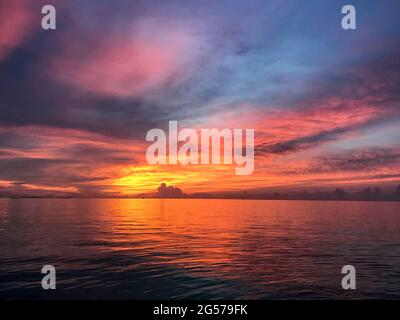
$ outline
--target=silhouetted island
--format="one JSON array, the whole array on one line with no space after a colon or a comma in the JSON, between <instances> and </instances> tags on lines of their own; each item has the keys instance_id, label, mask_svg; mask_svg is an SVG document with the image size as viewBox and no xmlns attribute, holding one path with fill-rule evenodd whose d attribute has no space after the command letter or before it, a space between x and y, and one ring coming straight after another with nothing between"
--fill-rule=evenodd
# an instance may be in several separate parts
<instances>
[{"instance_id":1,"label":"silhouetted island","mask_svg":"<svg viewBox=\"0 0 400 320\"><path fill-rule=\"evenodd\" d=\"M141 198L178 198L201 199L208 199L212 198L219 199L251 199L255 200L259 199L278 200L331 200L354 201L400 201L400 184L391 192L383 192L380 187L369 187L359 191L351 192L346 192L345 190L338 188L332 191L314 191L316 192L304 191L298 192L294 191L282 193L278 192L267 192L246 191L223 193L217 193L213 194L207 193L201 193L185 194L179 187L168 186L164 183L162 183L155 194L142 194Z\"/></svg>"},{"instance_id":2,"label":"silhouetted island","mask_svg":"<svg viewBox=\"0 0 400 320\"><path fill-rule=\"evenodd\" d=\"M185 197L185 196L181 189L177 187L169 186L166 185L166 183L162 183L158 188L157 190L156 197L165 198L180 198Z\"/></svg>"},{"instance_id":3,"label":"silhouetted island","mask_svg":"<svg viewBox=\"0 0 400 320\"><path fill-rule=\"evenodd\" d=\"M143 198L141 199L158 198L189 199L221 199L266 200L320 200L355 201L400 201L400 185L390 190L383 190L379 187L368 187L358 191L353 191L349 192L339 188L327 191L305 191L269 192L265 192L258 190L247 190L227 192L215 192L213 193L201 192L185 194L181 188L173 186L169 186L165 183L161 183L155 192L130 195L110 194L106 195L102 194L93 194L51 193L43 195L22 194L20 195L0 193L0 197L5 198L60 198L64 199L71 198Z\"/></svg>"}]
</instances>

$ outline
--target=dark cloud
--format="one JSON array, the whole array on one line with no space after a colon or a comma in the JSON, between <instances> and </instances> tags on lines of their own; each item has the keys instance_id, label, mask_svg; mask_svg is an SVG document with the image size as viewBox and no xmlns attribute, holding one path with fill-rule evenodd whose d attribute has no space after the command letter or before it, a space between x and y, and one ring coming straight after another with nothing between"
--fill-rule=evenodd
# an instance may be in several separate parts
<instances>
[{"instance_id":1,"label":"dark cloud","mask_svg":"<svg viewBox=\"0 0 400 320\"><path fill-rule=\"evenodd\" d=\"M318 91L322 95L334 94L345 98L349 98L361 101L368 97L372 101L380 104L384 107L384 103L396 102L400 102L400 41L396 41L387 53L359 65L346 66L341 72L337 72L328 77L317 87L316 92L318 97Z\"/></svg>"},{"instance_id":2,"label":"dark cloud","mask_svg":"<svg viewBox=\"0 0 400 320\"><path fill-rule=\"evenodd\" d=\"M136 163L133 152L132 155L125 150L116 150L111 148L103 147L81 144L77 144L72 147L62 147L58 148L58 152L64 155L65 158L70 159L84 163L102 163L103 165L120 164L133 165Z\"/></svg>"},{"instance_id":3,"label":"dark cloud","mask_svg":"<svg viewBox=\"0 0 400 320\"><path fill-rule=\"evenodd\" d=\"M282 154L294 152L301 150L307 149L328 141L332 141L336 139L339 135L351 129L349 128L336 128L338 129L316 133L318 134L298 138L287 141L269 144L269 143L262 144L255 147L255 155L272 154ZM298 133L301 135L301 132Z\"/></svg>"},{"instance_id":4,"label":"dark cloud","mask_svg":"<svg viewBox=\"0 0 400 320\"><path fill-rule=\"evenodd\" d=\"M33 183L42 182L52 180L56 182L57 178L53 175L49 177L48 172L53 168L68 164L70 164L75 160L58 160L42 159L20 158L13 158L9 159L0 159L0 175L1 179L15 181L27 182L28 181Z\"/></svg>"},{"instance_id":5,"label":"dark cloud","mask_svg":"<svg viewBox=\"0 0 400 320\"><path fill-rule=\"evenodd\" d=\"M375 149L368 149L354 150L338 154L324 156L314 159L307 171L310 173L326 172L349 171L367 171L374 168L387 167L400 163L400 150L377 148Z\"/></svg>"},{"instance_id":6,"label":"dark cloud","mask_svg":"<svg viewBox=\"0 0 400 320\"><path fill-rule=\"evenodd\" d=\"M112 136L144 139L144 130L154 127L157 117L151 117L153 107L137 99L116 98L115 99L80 93L53 81L52 79L40 74L31 74L26 71L31 69L31 64L37 63L36 59L24 53L17 52L5 65L0 63L0 95L2 103L0 105L0 125L9 126L37 125L64 128L80 129Z\"/></svg>"}]
</instances>

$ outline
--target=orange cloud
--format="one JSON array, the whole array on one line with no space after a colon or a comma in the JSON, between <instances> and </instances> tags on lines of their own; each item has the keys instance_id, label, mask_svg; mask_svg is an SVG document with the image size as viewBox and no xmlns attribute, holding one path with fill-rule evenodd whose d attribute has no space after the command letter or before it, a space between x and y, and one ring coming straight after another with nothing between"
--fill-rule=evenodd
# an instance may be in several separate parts
<instances>
[{"instance_id":1,"label":"orange cloud","mask_svg":"<svg viewBox=\"0 0 400 320\"><path fill-rule=\"evenodd\" d=\"M294 110L263 112L253 112L251 107L246 108L246 113L239 115L231 110L224 118L210 120L206 127L217 127L246 128L253 124L256 130L256 157L254 174L250 176L235 176L233 165L181 165L149 166L145 159L145 151L149 144L143 141L110 137L81 130L34 126L0 127L0 134L11 134L15 136L27 138L33 145L23 143L20 149L18 145L0 149L0 160L11 159L15 164L19 158L25 161L48 160L39 170L38 178L29 177L25 180L14 180L7 176L2 177L3 184L10 186L14 181L21 185L40 186L36 190L40 189L57 191L57 188L73 187L80 194L127 195L154 191L162 181L181 188L186 192L203 192L230 191L257 188L278 188L310 186L330 186L367 183L369 181L398 181L396 175L400 171L399 162L393 161L389 164L379 162L382 154L391 158L391 154L366 150L351 156L331 153L327 147L331 143L345 140L357 134L358 129L368 123L389 116L393 110L379 108L368 102L360 103L338 99L331 99L324 105ZM356 165L374 165L366 170ZM264 154L257 151L264 148ZM324 136L328 131L332 136ZM326 170L327 165L334 169ZM221 119L227 120L221 125Z\"/></svg>"},{"instance_id":2,"label":"orange cloud","mask_svg":"<svg viewBox=\"0 0 400 320\"><path fill-rule=\"evenodd\" d=\"M38 126L19 126L17 127L0 127L0 135L6 136L14 141L13 146L0 148L0 160L5 171L2 172L2 181L10 187L15 184L24 189L49 191L80 192L81 187L87 190L91 187L95 189L101 187L101 191L114 192L110 188L114 179L118 178L123 168L133 165L138 162L143 155L144 146L142 141L118 139L80 130ZM21 171L21 167L30 167L29 171ZM3 178L4 174L8 178Z\"/></svg>"},{"instance_id":3,"label":"orange cloud","mask_svg":"<svg viewBox=\"0 0 400 320\"><path fill-rule=\"evenodd\" d=\"M361 101L334 97L317 104L311 104L308 108L290 109L279 109L248 105L237 106L233 109L229 107L214 115L205 119L204 123L208 126L220 128L224 127L233 128L255 128L256 147L259 155L262 148L270 147L270 154L279 153L284 153L285 149L280 152L278 146L289 147L293 144L311 147L352 135L360 127L372 121L382 119L398 112L392 108L383 108L380 104L375 105L373 99L367 98ZM294 147L293 152L298 150Z\"/></svg>"}]
</instances>

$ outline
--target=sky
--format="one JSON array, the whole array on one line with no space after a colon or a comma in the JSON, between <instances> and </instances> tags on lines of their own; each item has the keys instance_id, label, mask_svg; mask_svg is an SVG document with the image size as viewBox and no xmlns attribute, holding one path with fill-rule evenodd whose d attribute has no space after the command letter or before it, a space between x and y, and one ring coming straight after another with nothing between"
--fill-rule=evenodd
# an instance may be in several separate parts
<instances>
[{"instance_id":1,"label":"sky","mask_svg":"<svg viewBox=\"0 0 400 320\"><path fill-rule=\"evenodd\" d=\"M35 0L0 1L0 195L72 195L95 196L131 195L153 191L163 182L182 188L186 192L215 192L220 191L342 188L355 189L370 186L392 187L400 183L400 5L398 0L363 1L273 0L166 1L90 0L52 1L57 11L57 30L41 29L41 7L49 1ZM146 132L154 128L168 128L168 120L177 120L181 128L253 128L255 132L255 169L251 176L237 176L231 165L149 165L146 161ZM341 29L341 7L350 3L357 9L357 30Z\"/></svg>"}]
</instances>

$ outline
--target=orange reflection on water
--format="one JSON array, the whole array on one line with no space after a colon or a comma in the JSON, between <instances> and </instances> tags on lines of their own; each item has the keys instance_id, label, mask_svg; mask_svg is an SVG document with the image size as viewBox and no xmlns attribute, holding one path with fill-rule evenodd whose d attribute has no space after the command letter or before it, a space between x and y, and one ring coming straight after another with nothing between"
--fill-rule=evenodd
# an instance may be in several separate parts
<instances>
[{"instance_id":1,"label":"orange reflection on water","mask_svg":"<svg viewBox=\"0 0 400 320\"><path fill-rule=\"evenodd\" d=\"M400 258L396 245L400 242L400 202L289 201L195 199L5 199L0 202L0 249L3 268L12 266L12 272L37 269L48 261L56 264L63 273L60 287L82 292L81 288L103 291L106 298L118 291L119 297L160 298L254 298L343 297L344 291L340 290L341 266L354 263L363 276L363 291L357 291L358 297L368 296L377 297L384 283L392 291L400 286L397 274ZM32 286L29 279L25 279L27 286ZM388 271L383 275L378 272L383 269ZM377 273L384 279L377 279Z\"/></svg>"}]
</instances>

